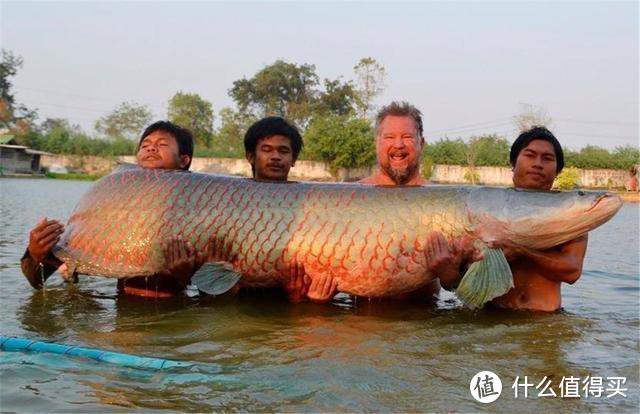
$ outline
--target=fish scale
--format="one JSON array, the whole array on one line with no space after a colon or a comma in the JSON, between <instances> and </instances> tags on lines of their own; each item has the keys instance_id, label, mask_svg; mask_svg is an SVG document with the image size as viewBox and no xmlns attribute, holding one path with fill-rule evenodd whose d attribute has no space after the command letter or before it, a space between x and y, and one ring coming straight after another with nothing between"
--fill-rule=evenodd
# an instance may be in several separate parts
<instances>
[{"instance_id":1,"label":"fish scale","mask_svg":"<svg viewBox=\"0 0 640 414\"><path fill-rule=\"evenodd\" d=\"M378 187L355 184L328 184L260 182L249 179L166 170L152 170L135 167L122 168L98 181L81 200L69 219L66 230L54 251L58 257L80 273L120 278L157 274L166 267L162 247L173 237L179 236L190 241L203 256L210 242L215 246L216 256L242 275L241 284L252 286L272 286L284 283L292 264L302 264L311 279L326 273L336 278L340 291L365 296L386 296L418 289L432 279L424 253L426 239L431 230L440 230L450 241L467 237L482 243L507 237L544 248L546 238L559 242L571 240L610 218L620 206L615 202L591 223L570 225L570 231L541 234L537 239L533 233L547 231L554 216L547 214L549 207L537 198L529 216L523 214L528 199L537 196L515 190L475 187ZM577 194L566 196L546 195L550 203L561 199L563 211L576 208L571 214L578 215L587 210L573 201ZM509 218L508 203L516 205L517 217Z\"/></svg>"}]
</instances>

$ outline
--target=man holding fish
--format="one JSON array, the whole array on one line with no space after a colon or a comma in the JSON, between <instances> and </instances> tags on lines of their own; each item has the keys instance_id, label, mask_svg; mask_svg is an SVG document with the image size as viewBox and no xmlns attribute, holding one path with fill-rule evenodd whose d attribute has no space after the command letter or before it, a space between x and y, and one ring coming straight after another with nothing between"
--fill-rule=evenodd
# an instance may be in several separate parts
<instances>
[{"instance_id":1,"label":"man holding fish","mask_svg":"<svg viewBox=\"0 0 640 414\"><path fill-rule=\"evenodd\" d=\"M251 165L254 179L268 181L287 181L290 168L294 166L303 145L302 137L295 126L282 118L273 116L261 119L253 124L247 131L244 141L247 159ZM148 297L170 297L184 290L196 270L205 260L193 247L190 242L175 237L167 243L164 251L167 268L165 272L154 276L123 279L118 280L118 290L127 294ZM153 169L171 169L188 170L193 152L193 139L191 133L185 129L169 122L160 121L149 126L142 135L137 155L138 166ZM64 227L59 221L43 218L30 233L29 245L21 261L22 270L27 279L34 288L41 288L45 280L59 268L63 273L66 269L65 265L50 253L64 231ZM313 301L321 302L329 300L328 294L335 288L319 279L312 281L306 276L303 266L295 263L291 267L290 277L284 287L290 299L296 303L307 298ZM216 256L216 251L208 251L208 256Z\"/></svg>"},{"instance_id":2,"label":"man holding fish","mask_svg":"<svg viewBox=\"0 0 640 414\"><path fill-rule=\"evenodd\" d=\"M492 304L498 308L550 311L559 310L561 303L561 282L572 284L580 277L587 243L587 235L545 251L539 251L521 248L512 243L499 246L505 254L513 274L515 287L506 294L493 300ZM378 168L374 174L360 181L364 184L383 185L429 185L428 181L420 173L419 168L424 142L421 112L406 102L393 102L378 113L376 120L376 145ZM514 188L545 191L551 190L555 178L564 166L563 149L553 134L544 127L536 127L521 134L511 148L510 156L513 172ZM447 289L457 285L463 273L460 267L466 268L473 259L472 245L463 246L459 243L449 243L440 232L434 231L429 234L424 248L426 260L430 265L430 271L439 278L411 295L400 295L401 298L437 295L440 287L439 280Z\"/></svg>"},{"instance_id":3,"label":"man holding fish","mask_svg":"<svg viewBox=\"0 0 640 414\"><path fill-rule=\"evenodd\" d=\"M288 181L289 171L294 165L303 146L303 140L298 130L294 125L283 118L275 116L270 116L257 121L248 128L244 138L245 155L247 160L251 165L253 178L260 181L277 181L284 182ZM284 288L290 301L295 302L301 302L308 299L315 302L327 302L335 295L335 284L328 275L311 280L305 272L303 265L298 263L291 263L289 277L285 283ZM216 256L219 252L209 251L210 256ZM209 248L214 250L214 246Z\"/></svg>"},{"instance_id":4,"label":"man holding fish","mask_svg":"<svg viewBox=\"0 0 640 414\"><path fill-rule=\"evenodd\" d=\"M493 300L491 304L500 308L543 311L555 311L561 308L561 283L574 284L581 275L583 262L587 246L587 234L576 239L544 251L527 249L511 244L505 244L496 247L501 247L510 265L515 285L508 293ZM544 191L551 190L555 178L564 167L564 157L562 147L554 135L545 127L535 127L526 132L521 133L511 147L510 160L513 170L513 184L515 188Z\"/></svg>"},{"instance_id":5,"label":"man holding fish","mask_svg":"<svg viewBox=\"0 0 640 414\"><path fill-rule=\"evenodd\" d=\"M179 238L172 238L164 247L164 253L167 265L167 271L156 275L118 280L118 290L127 294L148 297L169 297L184 289L198 265L202 260L190 243ZM170 122L159 121L146 128L141 137L136 158L139 166L152 169L164 169L189 170L193 153L193 138L191 133L184 128ZM64 227L59 221L42 218L30 233L28 247L21 261L21 266L23 273L31 285L37 289L41 288L47 278L59 268L63 272L67 271L65 265L51 253L64 231Z\"/></svg>"},{"instance_id":6,"label":"man holding fish","mask_svg":"<svg viewBox=\"0 0 640 414\"><path fill-rule=\"evenodd\" d=\"M424 144L422 114L416 107L406 102L398 102L394 101L380 110L376 116L375 127L375 140L378 168L372 175L359 181L364 184L391 186L404 185L427 185L431 183L420 174L420 166ZM440 289L440 280L447 281L457 278L461 264L472 259L473 250L471 244L463 245L462 240L450 244L440 231L432 231L425 240L424 251L426 261L429 265L428 271L437 276L432 282L418 291L394 297L396 299L416 299L421 300L437 296Z\"/></svg>"},{"instance_id":7,"label":"man holding fish","mask_svg":"<svg viewBox=\"0 0 640 414\"><path fill-rule=\"evenodd\" d=\"M446 219L455 221L445 223L452 228L446 228L450 234L453 229L459 235L454 238L456 242L449 242L454 239L445 239L443 235L439 233L440 226L432 222L429 227L425 227L421 236L415 241L415 245L411 245L406 252L413 252L406 271L410 273L410 278L406 279L403 277L397 279L388 279L388 277L396 277L388 273L383 273L378 277L362 268L359 268L358 279L350 272L339 274L340 283L344 283L345 292L352 292L355 294L367 296L387 296L411 290L410 286L416 286L412 288L415 289L419 286L424 286L425 281L427 282L434 277L440 277L445 285L455 281L459 272L460 263L471 258L472 253L469 247L470 243L465 243L464 239L469 232L474 233L476 237L480 237L478 241L482 240L486 243L490 244L491 242L500 240L501 244L494 247L504 247L507 251L510 246L515 252L517 242L521 242L520 246L526 245L533 249L540 250L549 249L550 246L554 246L553 239L558 241L554 243L562 243L571 244L571 242L567 243L571 234L585 234L583 228L588 231L591 226L600 224L607 219L619 208L619 200L613 200L609 196L609 200L606 204L605 208L598 209L598 214L592 218L596 221L586 221L583 223L578 223L579 227L563 235L562 231L555 231L551 227L555 228L558 224L558 220L562 221L562 216L558 216L556 212L558 209L554 207L554 212L555 216L549 217L555 224L551 225L546 228L536 227L535 232L538 233L538 237L551 237L551 239L533 239L530 233L533 229L528 230L530 223L523 228L514 228L510 230L508 229L512 222L508 220L514 220L520 222L529 216L523 217L517 211L511 212L504 208L496 210L499 202L507 202L506 206L512 205L509 200L523 200L514 202L519 205L526 200L536 200L540 197L544 199L544 203L538 206L528 213L539 210L537 219L548 216L543 211L551 207L546 207L548 196L537 194L528 195L524 198L524 194L515 194L513 190L509 191L498 189L489 189L454 188L431 191L430 192L432 198L435 194L442 194L442 196L459 198L462 197L467 197L466 194L471 198L465 203L461 204L457 201L459 207L466 206L465 209L472 208L457 220L454 215L448 216L455 212L447 210L447 214ZM425 180L418 176L418 170L420 155L420 151L423 145L422 141L421 120L413 117L409 114L405 114L401 112L394 112L395 108L391 113L388 113L378 119L376 123L377 126L376 143L379 159L379 169L378 173L368 179L363 180L365 183L374 184L424 184ZM273 214L287 220L295 220L303 217L295 215L297 211L303 211L305 204L306 197L313 197L308 200L330 200L326 197L332 197L333 191L329 192L329 188L323 190L324 186L313 186L308 184L304 185L298 184L291 188L295 188L295 192L288 195L286 194L292 190L287 190L279 184L264 184L269 188L261 190L253 184L250 184L251 188L254 188L255 193L247 193L241 195L242 199L237 199L231 198L229 202L237 202L248 203L245 208L251 206L252 210L258 208L253 216L246 216L248 220L252 220L252 226L269 226L269 224L256 221L259 217L262 217L262 213L258 213L260 208L267 208L268 214ZM468 275L482 275L480 279L473 277L469 278L465 277L460 284L462 289L458 289L461 298L464 297L476 306L480 305L485 301L496 296L496 294L486 296L485 293L490 293L487 289L501 295L509 290L509 284L505 285L502 283L508 281L502 276L501 286L497 291L491 277L491 269L496 265L500 266L502 275L508 275L509 280L511 277L511 273L508 268L503 254L498 249L485 249L485 254L491 255L484 259L485 265L476 266L475 262L469 270ZM233 232L228 241L235 244L227 244L226 234L218 234L219 239L218 241L230 253L241 251L243 255L247 253L261 255L259 259L264 261L264 253L270 255L272 253L281 254L277 260L284 260L285 257L292 257L292 262L286 262L284 268L289 269L298 269L298 263L295 262L300 259L308 261L316 268L312 269L314 277L312 279L316 280L321 273L329 273L328 269L322 271L320 266L324 267L329 266L335 266L334 261L329 262L317 261L325 259L318 259L317 253L313 253L313 255L309 256L311 249L316 249L321 245L307 245L305 240L301 239L294 244L295 249L300 249L300 255L296 254L291 255L287 252L286 248L280 253L280 250L274 250L272 245L271 250L263 250L260 247L256 253L242 250L252 249L253 244L244 246L238 243L231 237L236 237L241 228L233 227ZM274 278L273 267L283 269L282 265L272 262L267 262L263 265L262 262L250 261L256 259L248 259L245 255L240 262L236 262L233 256L229 256L226 261L233 262L234 267L236 266L240 269L246 269L250 271L259 271L253 275L254 279L249 279L259 283L271 283L277 279L283 283L286 278ZM362 250L357 250L359 257L367 258L369 264L379 267L381 263L376 262L381 260L377 254L370 256L373 251L374 246L370 244L366 244L366 240L355 238L360 230L355 224L347 235L346 233L339 235L330 233L322 237L328 237L324 243L332 243L334 251L339 246L347 246L341 244L343 235L353 242L364 243ZM362 208L369 208L365 205L370 205L368 201L364 201L361 208L361 200L365 200L369 197L381 199L384 198L383 193L387 191L383 189L371 189L371 191L360 188L354 187L349 190L337 190L342 191L339 196L344 201L336 201L346 203L345 206L349 206L350 211L356 211ZM224 269L212 263L213 267L210 264L208 272L200 272L204 277L200 277L200 281L206 284L208 276L204 276L205 273L209 274L215 278L211 285L214 292L220 286L217 281L219 280L227 284L229 282L236 283L239 278L238 272L233 269ZM258 197L263 197L267 195L276 193L280 194L284 197L293 197L280 200L286 204L292 204L289 208L282 210L275 206L268 204L266 200L263 204L252 204L256 202L260 203L257 198L255 200L251 194L263 194ZM397 271L405 272L405 268L407 260L404 255L405 247L402 247L402 240L397 240L393 243L401 242L399 245L387 245L390 250L387 252L393 255L388 258L393 261L395 259L398 266L403 266ZM232 184L230 181L229 184L221 184L225 180L229 181L231 179L215 178L193 177L193 179L184 176L180 179L186 185L193 186L197 182L205 180L207 181L221 183L215 185L223 185L219 188L226 188L227 185L247 187L247 184ZM582 202L593 203L589 210L594 208L599 203L600 196L596 197L594 201L590 201L594 198L593 196L585 197L581 194L565 194L571 197L562 197L566 206L577 213L584 210L575 210L575 208L583 208L579 205L571 206L570 204L566 204L569 200L578 196L584 199ZM97 225L102 222L100 218L102 215L98 209L94 211L95 216L86 216L87 220L83 219L84 215L76 216L76 220L82 221L86 227L85 230L90 229L94 221ZM327 223L337 220L333 225L334 227L341 219L341 218L327 212L318 211L314 211L314 220L322 220ZM76 251L81 254L81 250L67 250L68 239L61 248L61 253L65 258L70 258L77 261L79 258L72 252ZM221 219L218 223L223 226L227 223L238 223L237 219L233 222L229 222L230 216L236 213L222 209L219 214L223 215L228 218ZM392 194L402 194L413 197L423 193L429 199L427 193L421 190L419 192L408 189L400 192L394 190ZM505 229L510 231L508 234L501 233L501 228L492 227L486 225L486 220L494 220L502 226L506 226ZM481 221L468 228L463 232L459 231L464 229L459 226L465 226L471 223L465 224L459 219L471 219L476 220L480 219ZM96 270L92 270L91 262L76 262L82 265L86 272L90 274ZM152 269L158 269L161 263L154 259L153 263L149 262L147 268ZM133 200L127 201L132 196L121 194L125 198L120 201L111 200L119 206L123 202L127 203ZM402 224L398 221L396 225L411 226L402 231L414 232L417 229L408 223ZM331 282L322 284L324 288L329 287L332 294L335 289L335 285L329 279L325 279ZM379 228L387 232L384 237L389 238L389 242L392 242L395 233L388 233L389 230L383 227ZM525 173L525 175L532 176L543 177L544 173L536 170L535 174L533 173ZM107 188L117 182L103 181L102 188ZM560 248L562 254L555 258L558 262L562 262L564 258L563 254L567 252ZM310 227L306 230L307 233L291 234L294 239L308 233L312 228ZM385 258L384 272L389 272L394 271L395 267L387 268L387 263ZM360 219L357 225L362 225L365 230L371 224L366 222L362 223ZM272 279L264 279L261 281L254 277L262 277L264 269L268 272L263 275ZM435 204L444 203L448 206L454 207L456 205L451 205L444 201L437 202L437 198L432 200ZM386 208L397 208L399 213L403 206L399 204L395 207L391 204ZM118 271L113 275L119 275L116 277L126 277L126 273L120 273L123 269ZM527 148L532 145L539 140L531 140L531 142L527 142L525 146ZM276 165L272 162L271 169L282 169L280 165ZM412 217L415 213L409 206L405 206L410 208L404 214L410 213ZM301 222L304 226L313 226L316 224L309 222ZM511 246L507 241L515 237L516 242ZM480 297L474 297L474 292L479 292L484 291ZM262 237L269 237L270 232L264 233L258 234ZM441 263L438 263L438 256L447 257L447 260L440 260ZM48 238L40 241L45 244L52 242ZM297 229L289 226L284 230L289 231L293 231ZM248 237L257 239L258 235L252 235L249 232ZM355 256L350 256L349 260L360 260ZM171 174L163 174L163 176L174 177L175 173ZM304 191L306 195L302 195L298 196L298 191ZM518 170L518 163L514 163L514 170ZM101 197L98 188L95 197ZM81 249L81 245L75 245L74 249ZM252 165L256 174L255 168L256 164L255 159ZM217 220L222 216L217 216L210 219ZM483 281L488 281L489 285L482 285ZM346 249L352 254L355 254L356 251ZM279 225L283 222L279 221L272 224ZM171 237L171 233L167 233L164 237ZM516 251L514 254L522 255L522 252ZM269 267L262 267L256 268L255 265L263 266L271 266ZM193 202L199 202L197 195ZM339 239L333 240L333 236L339 236ZM429 232L429 228L439 231ZM516 307L507 303L506 307ZM146 273L132 273L132 275L144 274ZM99 260L105 260L95 256L92 256ZM446 210L439 210L441 215ZM501 258L501 263L494 261ZM424 277L419 276L424 270ZM473 281L468 283L465 282L466 279ZM304 269L301 268L304 280ZM516 181L514 177L514 184L519 185ZM360 194L354 199L354 194ZM401 219L402 214L395 219ZM188 195L193 199L195 195ZM199 243L202 245L203 241L200 239ZM276 239L275 242L280 242L280 239ZM151 273L159 271L157 270L152 270ZM396 251L398 247L403 250ZM294 162L296 157L291 157ZM357 220L356 216L353 216L353 219ZM424 244L422 240L428 240ZM198 255L194 253L188 256ZM402 256L396 256L399 252ZM375 286L369 283L377 283ZM361 282L368 281L363 285ZM253 160L248 156L250 162ZM560 200L557 196L553 198ZM495 196L500 198L494 200ZM455 276L449 278L450 274ZM477 279L479 285L475 284ZM528 293L535 293L535 291L531 291ZM193 183L189 185L187 181ZM505 240L504 236L509 236ZM265 249L270 247L265 245ZM419 273L414 273L417 269ZM99 274L104 274L101 270ZM194 240L198 241L197 236ZM607 197L606 194L601 197ZM428 219L426 217L420 220ZM582 257L579 257L581 263ZM165 263L170 261L166 259ZM418 282L423 279L422 283ZM220 196L224 196L224 192ZM390 266L394 262L390 262ZM440 270L437 266L441 266ZM405 287L401 287L404 283ZM148 174L143 175L148 177ZM259 185L260 189L263 186ZM478 213L482 216L477 216ZM345 251L340 252L345 254ZM76 232L75 234L82 234ZM243 237L241 240L245 240ZM504 268L506 265L506 271ZM468 204L470 202L473 204ZM295 251L290 252L295 253Z\"/></svg>"}]
</instances>

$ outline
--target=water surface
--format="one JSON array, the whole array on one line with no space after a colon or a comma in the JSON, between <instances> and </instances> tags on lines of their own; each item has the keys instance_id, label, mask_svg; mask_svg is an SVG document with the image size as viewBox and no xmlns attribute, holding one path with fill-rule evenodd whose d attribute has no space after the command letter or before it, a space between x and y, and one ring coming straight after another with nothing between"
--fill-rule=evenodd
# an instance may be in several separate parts
<instances>
[{"instance_id":1,"label":"water surface","mask_svg":"<svg viewBox=\"0 0 640 414\"><path fill-rule=\"evenodd\" d=\"M181 411L270 411L481 412L637 412L639 401L639 277L638 204L627 204L611 222L591 233L582 277L574 286L563 286L563 312L550 314L463 309L453 295L445 293L436 306L402 303L353 303L344 296L327 305L290 304L280 298L248 296L223 299L183 297L166 300L117 297L113 280L83 277L78 285L65 284L54 274L43 291L33 291L20 272L19 261L25 249L28 233L41 216L66 219L80 197L93 183L34 179L0 179L0 318L1 334L105 349L113 351L196 362L196 368L160 372L120 367L71 357L28 353L0 352L0 410L30 412L120 412L134 409ZM528 399L515 399L512 385L516 377L526 376L537 385L546 375L558 395L561 377L626 377L627 397L573 398L536 397L539 390L531 389ZM482 369L496 372L504 382L502 396L487 406L474 401L469 392L469 380Z\"/></svg>"}]
</instances>

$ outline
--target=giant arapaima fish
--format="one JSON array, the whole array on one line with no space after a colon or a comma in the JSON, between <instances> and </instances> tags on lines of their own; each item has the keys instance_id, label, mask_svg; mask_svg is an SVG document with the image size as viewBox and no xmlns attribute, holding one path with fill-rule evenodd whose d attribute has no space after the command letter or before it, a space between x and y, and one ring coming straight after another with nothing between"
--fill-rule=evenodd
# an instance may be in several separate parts
<instances>
[{"instance_id":1,"label":"giant arapaima fish","mask_svg":"<svg viewBox=\"0 0 640 414\"><path fill-rule=\"evenodd\" d=\"M252 179L210 175L172 170L155 170L136 167L122 167L101 179L83 196L71 216L54 254L78 273L120 278L153 275L165 268L162 245L171 238L178 236L190 241L202 254L212 242L221 262L207 263L194 275L193 282L203 291L216 294L225 291L239 281L246 286L275 286L284 282L293 263L302 264L310 278L328 272L336 279L339 291L366 297L383 297L415 290L430 282L434 276L428 272L423 246L431 230L440 230L451 242L462 237L471 238L477 248L483 250L483 259L469 267L456 292L469 307L478 307L514 286L510 270L501 250L487 248L488 243L506 241L530 249L543 250L574 239L609 220L622 205L619 197L597 192L539 192L500 188L462 186L384 187L349 184L278 182L259 182Z\"/></svg>"}]
</instances>

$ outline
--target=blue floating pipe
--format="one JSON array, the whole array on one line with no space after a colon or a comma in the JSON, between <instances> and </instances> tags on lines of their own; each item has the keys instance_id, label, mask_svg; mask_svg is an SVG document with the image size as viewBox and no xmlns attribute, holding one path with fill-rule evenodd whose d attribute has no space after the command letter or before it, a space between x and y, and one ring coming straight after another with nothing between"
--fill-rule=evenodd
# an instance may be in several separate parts
<instances>
[{"instance_id":1,"label":"blue floating pipe","mask_svg":"<svg viewBox=\"0 0 640 414\"><path fill-rule=\"evenodd\" d=\"M157 358L145 357L127 354L112 352L93 348L89 348L46 342L29 340L22 338L0 336L0 350L13 352L20 351L24 352L31 351L76 356L119 365L136 368L157 369L163 369L181 367L190 367L194 365L193 363Z\"/></svg>"}]
</instances>

